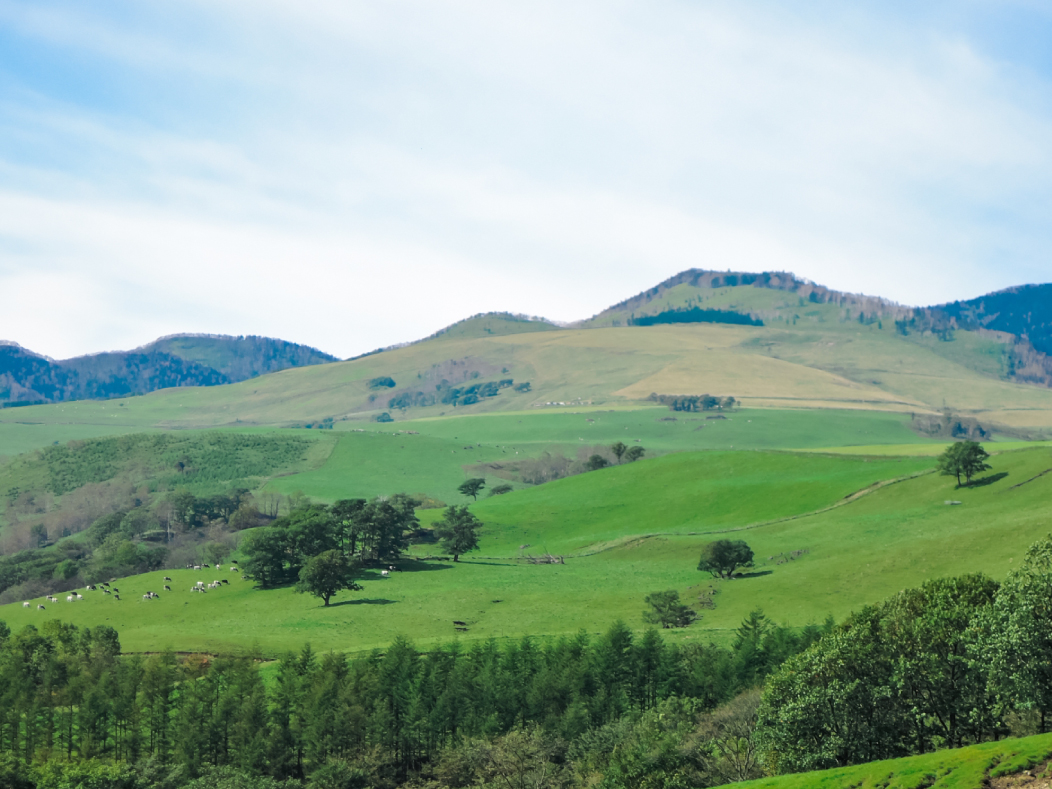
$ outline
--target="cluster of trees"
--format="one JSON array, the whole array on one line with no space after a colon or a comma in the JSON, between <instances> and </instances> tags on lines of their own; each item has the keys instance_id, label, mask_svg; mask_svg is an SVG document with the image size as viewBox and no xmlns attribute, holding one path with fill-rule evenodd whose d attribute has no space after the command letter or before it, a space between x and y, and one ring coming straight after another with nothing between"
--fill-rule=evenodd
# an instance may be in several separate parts
<instances>
[{"instance_id":1,"label":"cluster of trees","mask_svg":"<svg viewBox=\"0 0 1052 789\"><path fill-rule=\"evenodd\" d=\"M736 406L738 401L733 397L718 397L707 394L699 395L660 395L653 392L648 399L668 406L670 410L681 412L695 412L715 410L731 410Z\"/></svg>"},{"instance_id":2,"label":"cluster of trees","mask_svg":"<svg viewBox=\"0 0 1052 789\"><path fill-rule=\"evenodd\" d=\"M256 529L246 535L240 546L244 559L241 564L243 572L264 588L296 581L309 560L330 551L337 551L353 563L389 562L398 560L409 544L411 535L420 528L415 513L416 500L404 493L389 497L378 497L368 501L361 499L341 500L331 506L309 505L299 507L265 527Z\"/></svg>"},{"instance_id":3,"label":"cluster of trees","mask_svg":"<svg viewBox=\"0 0 1052 789\"><path fill-rule=\"evenodd\" d=\"M628 325L633 326L648 326L666 324L693 323L717 323L737 325L763 326L763 321L746 314L731 311L715 309L708 309L695 306L690 308L666 310L655 315L649 315L629 318Z\"/></svg>"},{"instance_id":4,"label":"cluster of trees","mask_svg":"<svg viewBox=\"0 0 1052 789\"><path fill-rule=\"evenodd\" d=\"M638 638L620 622L602 636L579 635L557 639L444 645L424 654L402 638L381 652L352 660L338 653L316 654L307 647L282 659L270 683L262 682L255 657L178 659L173 654L121 657L118 636L110 627L84 629L54 621L13 634L0 623L0 784L21 789L67 786L240 789L426 786L439 789L477 785L589 787L706 786L758 775L756 760L734 745L755 719L756 694L739 695L760 683L777 665L819 639L829 626L796 632L772 626L757 612L744 621L731 647L666 644L654 630Z\"/></svg>"},{"instance_id":5,"label":"cluster of trees","mask_svg":"<svg viewBox=\"0 0 1052 789\"><path fill-rule=\"evenodd\" d=\"M858 612L803 653L790 659L765 685L755 738L770 770L784 772L819 769L926 752L936 748L957 747L1014 733L1044 732L1052 728L1052 673L1047 669L1052 640L1052 537L1030 547L1022 567L1000 584L981 575L934 580Z\"/></svg>"},{"instance_id":6,"label":"cluster of trees","mask_svg":"<svg viewBox=\"0 0 1052 789\"><path fill-rule=\"evenodd\" d=\"M390 497L342 500L330 506L308 504L294 509L268 526L256 529L245 536L240 546L244 559L241 563L243 574L265 588L297 581L297 590L317 596L328 606L331 597L341 590L356 590L361 588L354 578L365 566L399 561L412 539L438 539L441 549L458 561L461 555L477 549L482 523L466 507L450 506L431 532L421 529L415 511L418 500L405 494L397 494Z\"/></svg>"},{"instance_id":7,"label":"cluster of trees","mask_svg":"<svg viewBox=\"0 0 1052 789\"><path fill-rule=\"evenodd\" d=\"M973 476L993 468L985 462L990 456L979 443L972 441L955 442L945 450L938 460L938 469L941 475L956 477L958 487L962 486L961 477L965 476L965 484L971 484Z\"/></svg>"},{"instance_id":8,"label":"cluster of trees","mask_svg":"<svg viewBox=\"0 0 1052 789\"><path fill-rule=\"evenodd\" d=\"M388 407L403 410L413 407L431 406L439 403L451 405L455 407L474 404L484 399L496 396L505 388L514 387L514 391L525 392L530 390L529 381L515 385L513 379L503 379L498 381L485 382L462 387L454 387L445 381L435 385L435 392L431 393L419 391L414 392L408 391L394 396L388 400Z\"/></svg>"}]
</instances>

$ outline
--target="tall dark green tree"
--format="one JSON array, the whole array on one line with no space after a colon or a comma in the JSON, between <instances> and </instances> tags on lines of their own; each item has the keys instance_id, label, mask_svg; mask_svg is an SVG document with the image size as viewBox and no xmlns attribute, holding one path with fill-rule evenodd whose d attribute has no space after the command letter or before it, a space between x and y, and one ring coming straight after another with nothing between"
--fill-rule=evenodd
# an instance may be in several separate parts
<instances>
[{"instance_id":1,"label":"tall dark green tree","mask_svg":"<svg viewBox=\"0 0 1052 789\"><path fill-rule=\"evenodd\" d=\"M628 448L623 442L619 441L611 445L610 449L616 458L619 465L620 464Z\"/></svg>"},{"instance_id":2,"label":"tall dark green tree","mask_svg":"<svg viewBox=\"0 0 1052 789\"><path fill-rule=\"evenodd\" d=\"M459 555L478 549L479 531L484 524L464 506L453 506L446 508L442 521L437 523L434 530L440 541L443 552L452 554L454 562L459 561Z\"/></svg>"}]
</instances>

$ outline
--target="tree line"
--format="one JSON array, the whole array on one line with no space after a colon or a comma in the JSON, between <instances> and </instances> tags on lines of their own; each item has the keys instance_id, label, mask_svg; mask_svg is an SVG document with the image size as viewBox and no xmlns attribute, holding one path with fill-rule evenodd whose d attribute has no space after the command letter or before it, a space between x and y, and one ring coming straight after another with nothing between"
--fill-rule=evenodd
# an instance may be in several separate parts
<instances>
[{"instance_id":1,"label":"tree line","mask_svg":"<svg viewBox=\"0 0 1052 789\"><path fill-rule=\"evenodd\" d=\"M756 737L769 769L780 772L812 770L927 752L999 738L1008 734L1043 732L1052 729L1052 675L1047 658L1052 652L1052 536L1031 546L1021 567L1000 584L980 574L931 581L859 611L809 649L791 659L768 680L759 712Z\"/></svg>"},{"instance_id":2,"label":"tree line","mask_svg":"<svg viewBox=\"0 0 1052 789\"><path fill-rule=\"evenodd\" d=\"M385 650L354 659L338 653L315 654L308 646L281 659L269 683L261 678L259 656L178 658L172 654L121 657L118 634L108 626L89 629L53 621L13 634L0 622L0 784L18 788L84 785L130 789L192 787L227 789L307 786L318 789L365 787L489 785L501 778L547 775L546 786L650 786L711 785L759 773L722 750L728 736L755 717L755 694L714 712L760 682L773 668L819 639L830 625L797 631L771 626L756 612L743 623L730 647L667 644L654 630L637 637L622 623L615 623L604 635L445 644L425 653L401 637ZM652 777L643 785L633 777L642 772ZM80 775L93 775L92 783L74 781Z\"/></svg>"}]
</instances>

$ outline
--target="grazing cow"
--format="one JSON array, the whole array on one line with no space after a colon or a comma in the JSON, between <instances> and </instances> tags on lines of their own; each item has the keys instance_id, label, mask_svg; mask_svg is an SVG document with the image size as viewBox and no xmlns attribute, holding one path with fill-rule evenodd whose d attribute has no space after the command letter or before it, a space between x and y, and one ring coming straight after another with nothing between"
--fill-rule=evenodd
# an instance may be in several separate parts
<instances>
[{"instance_id":1,"label":"grazing cow","mask_svg":"<svg viewBox=\"0 0 1052 789\"><path fill-rule=\"evenodd\" d=\"M96 587L93 585L88 585L85 590L92 591L96 590Z\"/></svg>"},{"instance_id":2,"label":"grazing cow","mask_svg":"<svg viewBox=\"0 0 1052 789\"><path fill-rule=\"evenodd\" d=\"M164 579L162 580L166 581L170 581L173 580L169 577L166 576L162 578Z\"/></svg>"},{"instance_id":3,"label":"grazing cow","mask_svg":"<svg viewBox=\"0 0 1052 789\"><path fill-rule=\"evenodd\" d=\"M72 602L74 599L75 598L71 595L68 595L66 599L67 599L68 602Z\"/></svg>"},{"instance_id":4,"label":"grazing cow","mask_svg":"<svg viewBox=\"0 0 1052 789\"><path fill-rule=\"evenodd\" d=\"M221 579L223 584L225 584L229 585L229 580L227 579Z\"/></svg>"},{"instance_id":5,"label":"grazing cow","mask_svg":"<svg viewBox=\"0 0 1052 789\"><path fill-rule=\"evenodd\" d=\"M200 565L194 565L192 569L196 571L196 570L200 570L202 569Z\"/></svg>"},{"instance_id":6,"label":"grazing cow","mask_svg":"<svg viewBox=\"0 0 1052 789\"><path fill-rule=\"evenodd\" d=\"M28 608L30 607L30 603L28 602L23 602L23 608Z\"/></svg>"},{"instance_id":7,"label":"grazing cow","mask_svg":"<svg viewBox=\"0 0 1052 789\"><path fill-rule=\"evenodd\" d=\"M102 589L102 591L103 593L108 595L112 593L107 589Z\"/></svg>"},{"instance_id":8,"label":"grazing cow","mask_svg":"<svg viewBox=\"0 0 1052 789\"><path fill-rule=\"evenodd\" d=\"M229 568L231 572L239 572L239 568L237 566L233 565Z\"/></svg>"},{"instance_id":9,"label":"grazing cow","mask_svg":"<svg viewBox=\"0 0 1052 789\"><path fill-rule=\"evenodd\" d=\"M38 604L37 607L38 610L45 610L45 606L41 604Z\"/></svg>"},{"instance_id":10,"label":"grazing cow","mask_svg":"<svg viewBox=\"0 0 1052 789\"><path fill-rule=\"evenodd\" d=\"M112 587L112 591L116 593L117 592L119 592L119 589L115 587Z\"/></svg>"},{"instance_id":11,"label":"grazing cow","mask_svg":"<svg viewBox=\"0 0 1052 789\"><path fill-rule=\"evenodd\" d=\"M103 582L101 585L108 588L111 585L107 582Z\"/></svg>"},{"instance_id":12,"label":"grazing cow","mask_svg":"<svg viewBox=\"0 0 1052 789\"><path fill-rule=\"evenodd\" d=\"M114 599L116 600L120 600L120 598L119 594L114 594Z\"/></svg>"},{"instance_id":13,"label":"grazing cow","mask_svg":"<svg viewBox=\"0 0 1052 789\"><path fill-rule=\"evenodd\" d=\"M197 587L202 587L205 585L203 581L199 581L195 583Z\"/></svg>"},{"instance_id":14,"label":"grazing cow","mask_svg":"<svg viewBox=\"0 0 1052 789\"><path fill-rule=\"evenodd\" d=\"M390 574L388 570L382 570L381 573L382 577L389 577L389 573Z\"/></svg>"},{"instance_id":15,"label":"grazing cow","mask_svg":"<svg viewBox=\"0 0 1052 789\"><path fill-rule=\"evenodd\" d=\"M207 569L211 567L211 565L206 563L201 566L206 569Z\"/></svg>"},{"instance_id":16,"label":"grazing cow","mask_svg":"<svg viewBox=\"0 0 1052 789\"><path fill-rule=\"evenodd\" d=\"M163 588L167 591L171 591L171 587L167 585L164 585Z\"/></svg>"},{"instance_id":17,"label":"grazing cow","mask_svg":"<svg viewBox=\"0 0 1052 789\"><path fill-rule=\"evenodd\" d=\"M76 594L76 599L81 600L83 599L83 597L80 593Z\"/></svg>"}]
</instances>

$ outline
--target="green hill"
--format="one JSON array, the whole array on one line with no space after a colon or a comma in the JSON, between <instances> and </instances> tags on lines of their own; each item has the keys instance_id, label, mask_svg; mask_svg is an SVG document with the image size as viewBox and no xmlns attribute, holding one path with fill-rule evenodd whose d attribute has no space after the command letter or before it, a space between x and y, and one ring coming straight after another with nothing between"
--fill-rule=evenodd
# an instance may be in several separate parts
<instances>
[{"instance_id":1,"label":"green hill","mask_svg":"<svg viewBox=\"0 0 1052 789\"><path fill-rule=\"evenodd\" d=\"M292 425L332 420L337 423L370 420L387 411L396 420L503 411L638 407L652 394L712 394L735 397L753 407L838 408L934 413L948 409L990 424L1032 433L1052 428L1052 389L1011 383L997 374L1002 346L991 338L960 331L950 344L931 337L903 337L892 327L838 320L823 304L812 322L755 327L706 324L535 331L509 335L461 338L440 336L432 340L350 361L286 370L229 386L175 389L120 401L67 403L0 411L0 423L24 423L197 428L227 425ZM391 378L396 386L377 390L369 386L376 378ZM475 386L478 397L454 399ZM480 388L491 383L490 394Z\"/></svg>"},{"instance_id":2,"label":"green hill","mask_svg":"<svg viewBox=\"0 0 1052 789\"><path fill-rule=\"evenodd\" d=\"M257 643L269 655L310 641L316 648L360 650L381 647L405 632L424 645L455 635L453 621L466 621L468 639L602 631L616 618L642 629L643 596L655 590L675 589L703 615L699 622L669 637L688 642L726 641L751 610L760 607L775 621L800 626L845 614L929 578L981 571L1000 579L1020 559L1026 547L1047 533L1047 500L1052 491L1052 457L1046 447L995 455L987 482L957 491L951 479L924 472L931 459L857 458L770 452L682 454L611 468L486 500L471 507L488 524L478 553L456 563L422 560L434 547L418 545L402 571L384 579L373 569L364 574L362 592L339 596L330 609L288 588L260 592L241 580L206 596L188 595L190 584L213 576L188 570L158 571L122 580L123 601L89 595L79 603L46 604L46 615L83 625L109 624L118 628L127 650L152 651L167 645L184 650L229 651ZM757 565L742 578L719 582L696 570L701 546L718 534L746 540L756 553ZM35 599L28 610L17 604L0 607L0 618L17 628L40 618ZM546 551L570 553L564 564L535 565L517 556ZM140 599L147 590L160 591L164 574L174 577L173 592L149 603ZM907 478L882 487L872 483Z\"/></svg>"}]
</instances>

